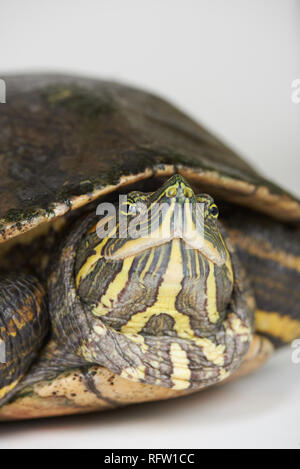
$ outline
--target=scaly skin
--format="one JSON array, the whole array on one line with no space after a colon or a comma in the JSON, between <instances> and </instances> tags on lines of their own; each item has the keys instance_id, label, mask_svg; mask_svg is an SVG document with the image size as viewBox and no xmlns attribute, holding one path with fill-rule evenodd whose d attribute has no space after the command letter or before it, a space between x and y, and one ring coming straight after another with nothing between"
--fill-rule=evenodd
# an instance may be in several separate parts
<instances>
[{"instance_id":1,"label":"scaly skin","mask_svg":"<svg viewBox=\"0 0 300 469\"><path fill-rule=\"evenodd\" d=\"M14 395L17 387L27 372L32 362L37 356L40 351L43 341L48 330L49 323L45 299L45 292L41 284L33 277L20 274L16 274L0 280L0 343L5 356L5 363L0 363L0 406L2 405Z\"/></svg>"}]
</instances>

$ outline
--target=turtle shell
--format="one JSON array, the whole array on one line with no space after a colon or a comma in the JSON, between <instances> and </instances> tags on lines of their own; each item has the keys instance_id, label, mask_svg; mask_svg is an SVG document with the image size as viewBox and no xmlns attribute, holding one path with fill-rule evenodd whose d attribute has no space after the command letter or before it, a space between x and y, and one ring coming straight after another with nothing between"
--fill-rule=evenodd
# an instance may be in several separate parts
<instances>
[{"instance_id":1,"label":"turtle shell","mask_svg":"<svg viewBox=\"0 0 300 469\"><path fill-rule=\"evenodd\" d=\"M7 88L7 103L0 108L0 244L40 225L51 221L100 197L143 181L142 186L148 181L151 189L155 177L168 177L179 172L202 190L220 199L253 208L278 220L300 222L300 202L295 198L257 173L251 166L195 122L167 102L148 93L115 83L76 77L35 75L31 76L5 77ZM104 368L98 367L94 370L100 398L86 388L81 369L60 375L52 382L38 382L27 395L25 390L17 400L1 408L0 420L31 418L99 410L135 402L170 398L187 392L127 381ZM245 373L260 365L274 350L270 341L256 337L240 372ZM263 261L277 259L281 262L285 252L277 254L261 245ZM286 268L294 267L298 261L298 251L285 258ZM290 286L298 285L298 278L293 270L291 280L286 276L284 282ZM284 325L289 318L286 304L282 310ZM292 334L298 334L298 324L292 319ZM234 226L230 234L238 238L240 231ZM292 242L287 244L286 252L291 251ZM289 289L281 295L291 296ZM241 217L236 216L236 224L240 223ZM267 332L262 328L257 327L258 332ZM245 232L250 228L244 222ZM243 246L249 240L243 238ZM278 271L284 273L281 264ZM250 251L247 244L244 251ZM267 298L274 298L274 292ZM265 325L265 315L261 321Z\"/></svg>"},{"instance_id":2,"label":"turtle shell","mask_svg":"<svg viewBox=\"0 0 300 469\"><path fill-rule=\"evenodd\" d=\"M298 200L261 176L248 164L203 128L174 107L156 96L116 83L76 77L43 75L4 77L7 85L7 103L1 106L0 125L0 243L19 235L45 222L50 221L99 197L134 182L158 176L169 176L177 172L198 184L213 195L220 195L226 200L249 206L282 220L300 221L300 204Z\"/></svg>"}]
</instances>

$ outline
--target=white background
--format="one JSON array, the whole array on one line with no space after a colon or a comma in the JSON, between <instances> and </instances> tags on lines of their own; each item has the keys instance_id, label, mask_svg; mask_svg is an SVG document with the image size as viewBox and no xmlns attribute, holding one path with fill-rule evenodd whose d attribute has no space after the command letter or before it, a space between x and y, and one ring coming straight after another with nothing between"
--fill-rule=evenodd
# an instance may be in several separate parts
<instances>
[{"instance_id":1,"label":"white background","mask_svg":"<svg viewBox=\"0 0 300 469\"><path fill-rule=\"evenodd\" d=\"M299 134L300 106L291 102L291 82L300 76L300 0L119 0L20 0L0 1L0 74L30 71L59 71L120 80L154 91L172 100L211 129L273 179L300 196L300 139ZM291 349L280 353L261 371L238 382L172 402L143 405L104 414L0 426L0 447L162 447L300 447L299 419L300 415L300 367L291 363Z\"/></svg>"}]
</instances>

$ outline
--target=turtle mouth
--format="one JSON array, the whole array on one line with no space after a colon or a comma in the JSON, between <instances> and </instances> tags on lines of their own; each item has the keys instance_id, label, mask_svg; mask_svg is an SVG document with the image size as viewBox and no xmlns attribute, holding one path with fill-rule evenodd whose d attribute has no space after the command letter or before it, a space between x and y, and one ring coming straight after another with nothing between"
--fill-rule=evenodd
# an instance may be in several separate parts
<instances>
[{"instance_id":1,"label":"turtle mouth","mask_svg":"<svg viewBox=\"0 0 300 469\"><path fill-rule=\"evenodd\" d=\"M222 249L218 249L218 246L214 246L210 241L206 241L202 236L196 235L196 236L183 233L174 232L168 237L164 238L146 237L135 239L124 240L122 244L109 252L105 252L104 255L105 259L110 260L124 260L130 257L137 256L151 250L171 243L175 241L181 241L185 250L193 250L198 252L202 256L214 264L221 266L225 264L227 257L222 244Z\"/></svg>"},{"instance_id":2,"label":"turtle mouth","mask_svg":"<svg viewBox=\"0 0 300 469\"><path fill-rule=\"evenodd\" d=\"M135 214L128 220L122 211L117 222L114 216L103 218L97 226L97 235L102 241L100 245L100 255L106 259L116 261L139 255L148 250L162 246L176 240L182 241L186 249L191 249L198 252L214 264L221 266L225 264L228 258L228 252L220 230L220 226L214 219L207 215L207 210L204 203L191 202L179 204L175 200L168 203L154 203L145 208L135 207L135 211L139 209L138 215ZM111 226L106 231L106 225Z\"/></svg>"}]
</instances>

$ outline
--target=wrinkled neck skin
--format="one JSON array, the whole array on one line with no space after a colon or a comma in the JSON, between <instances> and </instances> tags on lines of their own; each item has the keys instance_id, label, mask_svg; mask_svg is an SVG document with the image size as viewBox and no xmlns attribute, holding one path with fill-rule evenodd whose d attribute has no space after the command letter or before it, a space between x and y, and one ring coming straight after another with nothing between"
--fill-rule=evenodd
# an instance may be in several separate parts
<instances>
[{"instance_id":1,"label":"wrinkled neck skin","mask_svg":"<svg viewBox=\"0 0 300 469\"><path fill-rule=\"evenodd\" d=\"M79 362L94 363L105 367L127 379L175 389L200 389L224 380L240 365L252 342L254 306L253 298L238 260L221 225L217 225L224 243L226 255L223 263L216 263L198 250L190 248L182 238L174 238L162 244L122 258L108 259L97 251L99 244L95 229L95 218L90 216L76 226L65 241L55 269L49 279L49 303L54 339L65 356L78 357Z\"/></svg>"}]
</instances>

